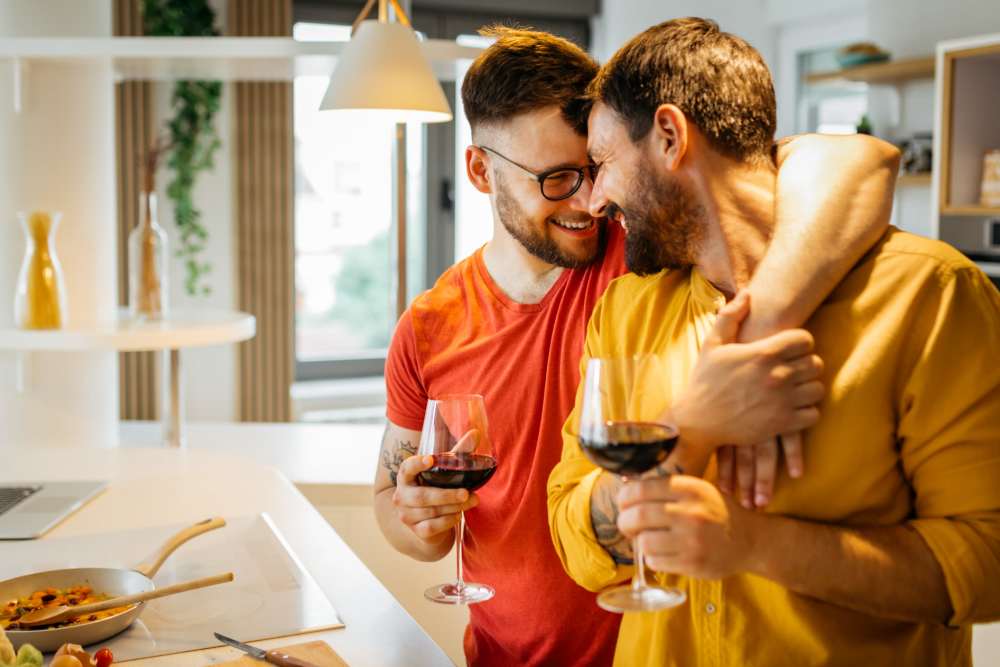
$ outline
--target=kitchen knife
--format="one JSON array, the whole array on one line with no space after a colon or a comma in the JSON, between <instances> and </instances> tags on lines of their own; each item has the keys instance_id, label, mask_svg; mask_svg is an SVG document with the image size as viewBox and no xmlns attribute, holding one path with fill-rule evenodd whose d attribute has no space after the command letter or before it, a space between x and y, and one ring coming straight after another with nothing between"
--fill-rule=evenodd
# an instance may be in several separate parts
<instances>
[{"instance_id":1,"label":"kitchen knife","mask_svg":"<svg viewBox=\"0 0 1000 667\"><path fill-rule=\"evenodd\" d=\"M262 660L280 667L320 667L312 663L296 658L278 650L272 650L268 651L243 643L219 633L214 633L214 636L223 643L238 649L246 653L257 660Z\"/></svg>"}]
</instances>

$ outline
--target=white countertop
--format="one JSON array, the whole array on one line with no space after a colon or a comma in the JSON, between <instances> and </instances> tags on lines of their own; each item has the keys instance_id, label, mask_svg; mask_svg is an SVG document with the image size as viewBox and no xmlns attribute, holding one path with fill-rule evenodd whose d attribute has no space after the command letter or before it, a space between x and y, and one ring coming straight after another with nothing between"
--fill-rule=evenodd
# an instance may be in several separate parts
<instances>
[{"instance_id":1,"label":"white countertop","mask_svg":"<svg viewBox=\"0 0 1000 667\"><path fill-rule=\"evenodd\" d=\"M0 482L13 482L31 479L70 480L75 479L110 479L110 488L56 528L46 537L74 536L200 520L208 516L242 516L264 512L268 513L291 547L343 618L347 628L259 643L265 648L317 639L325 640L353 667L422 666L452 665L449 659L405 611L294 486L275 468L221 451L206 451L198 447L181 450L130 447L110 450L58 449L5 449ZM240 656L234 649L222 648L127 663L163 667L206 665ZM316 462L336 462L329 452L317 454ZM241 444L234 441L219 445L222 450Z\"/></svg>"},{"instance_id":2,"label":"white countertop","mask_svg":"<svg viewBox=\"0 0 1000 667\"><path fill-rule=\"evenodd\" d=\"M186 426L187 450L234 454L245 457L257 463L275 467L295 484L372 486L384 427L380 425L365 425L282 423L189 422ZM122 447L164 448L162 427L158 422L138 421L122 421L120 425L120 442Z\"/></svg>"}]
</instances>

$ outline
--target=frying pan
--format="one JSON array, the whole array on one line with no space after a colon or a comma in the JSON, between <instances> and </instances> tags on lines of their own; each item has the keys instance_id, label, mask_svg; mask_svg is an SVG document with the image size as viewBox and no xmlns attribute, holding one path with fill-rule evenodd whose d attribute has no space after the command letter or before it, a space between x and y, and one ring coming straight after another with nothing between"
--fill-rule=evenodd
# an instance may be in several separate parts
<instances>
[{"instance_id":1,"label":"frying pan","mask_svg":"<svg viewBox=\"0 0 1000 667\"><path fill-rule=\"evenodd\" d=\"M189 540L206 532L225 526L225 520L219 517L204 520L180 531L165 542L149 561L132 569L114 568L81 568L54 570L25 575L0 582L0 602L5 603L13 599L27 596L38 590L50 587L60 589L87 584L96 592L114 597L150 591L156 587L152 579L165 561L176 549ZM62 627L32 630L7 630L7 636L17 649L24 643L30 643L42 652L53 652L66 642L85 646L103 641L126 629L144 611L145 603L141 602L128 611L91 622Z\"/></svg>"}]
</instances>

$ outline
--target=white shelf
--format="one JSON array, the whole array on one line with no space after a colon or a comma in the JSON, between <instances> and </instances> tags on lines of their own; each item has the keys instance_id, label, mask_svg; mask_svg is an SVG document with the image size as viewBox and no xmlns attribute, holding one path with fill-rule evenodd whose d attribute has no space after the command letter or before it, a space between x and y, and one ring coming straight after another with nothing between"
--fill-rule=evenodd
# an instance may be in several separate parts
<instances>
[{"instance_id":1,"label":"white shelf","mask_svg":"<svg viewBox=\"0 0 1000 667\"><path fill-rule=\"evenodd\" d=\"M42 330L0 329L0 350L43 351L102 351L113 350L124 351L161 350L208 346L243 341L252 338L256 331L255 317L242 312L214 310L173 311L168 320L157 322L131 322L126 311L120 312L117 324L106 328L84 329Z\"/></svg>"},{"instance_id":2,"label":"white shelf","mask_svg":"<svg viewBox=\"0 0 1000 667\"><path fill-rule=\"evenodd\" d=\"M197 79L235 81L288 81L297 76L310 75L329 76L346 42L307 42L281 37L144 37L54 38L0 38L0 61L21 62L29 76L32 62L83 62L110 59L118 80L158 80ZM482 51L478 48L463 46L447 40L425 40L420 44L439 78L450 81L456 78L456 60L475 58Z\"/></svg>"}]
</instances>

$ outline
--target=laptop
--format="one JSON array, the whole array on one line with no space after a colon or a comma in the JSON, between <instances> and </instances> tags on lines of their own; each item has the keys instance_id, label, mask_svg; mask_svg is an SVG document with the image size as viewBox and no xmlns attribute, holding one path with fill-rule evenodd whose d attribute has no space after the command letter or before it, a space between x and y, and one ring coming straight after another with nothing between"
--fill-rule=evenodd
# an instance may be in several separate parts
<instances>
[{"instance_id":1,"label":"laptop","mask_svg":"<svg viewBox=\"0 0 1000 667\"><path fill-rule=\"evenodd\" d=\"M39 537L63 520L107 487L107 482L95 481L68 482L0 483L0 540L10 540L33 539Z\"/></svg>"}]
</instances>

